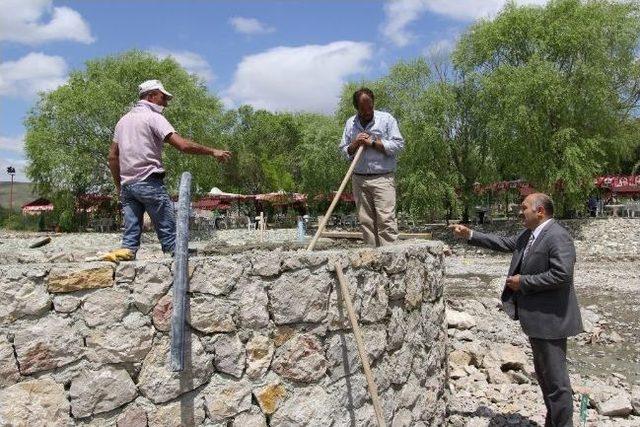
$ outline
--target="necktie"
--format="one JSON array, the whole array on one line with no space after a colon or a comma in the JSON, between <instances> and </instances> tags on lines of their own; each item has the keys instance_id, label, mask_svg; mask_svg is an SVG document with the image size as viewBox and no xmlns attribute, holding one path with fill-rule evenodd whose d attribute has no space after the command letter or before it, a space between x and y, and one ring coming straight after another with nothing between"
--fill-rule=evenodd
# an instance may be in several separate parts
<instances>
[{"instance_id":1,"label":"necktie","mask_svg":"<svg viewBox=\"0 0 640 427\"><path fill-rule=\"evenodd\" d=\"M535 237L533 233L532 233L530 237L523 253L523 259L526 257L532 245L535 240Z\"/></svg>"}]
</instances>

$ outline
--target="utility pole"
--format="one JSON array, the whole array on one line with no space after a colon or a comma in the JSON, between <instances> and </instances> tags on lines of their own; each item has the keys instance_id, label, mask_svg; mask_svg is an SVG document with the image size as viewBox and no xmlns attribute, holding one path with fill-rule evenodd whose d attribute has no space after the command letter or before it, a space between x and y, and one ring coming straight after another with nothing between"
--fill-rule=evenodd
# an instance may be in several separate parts
<instances>
[{"instance_id":1,"label":"utility pole","mask_svg":"<svg viewBox=\"0 0 640 427\"><path fill-rule=\"evenodd\" d=\"M7 172L11 177L10 191L9 206L9 215L11 216L12 212L13 192L13 188L14 176L16 172L14 167L10 166L8 167L7 168Z\"/></svg>"}]
</instances>

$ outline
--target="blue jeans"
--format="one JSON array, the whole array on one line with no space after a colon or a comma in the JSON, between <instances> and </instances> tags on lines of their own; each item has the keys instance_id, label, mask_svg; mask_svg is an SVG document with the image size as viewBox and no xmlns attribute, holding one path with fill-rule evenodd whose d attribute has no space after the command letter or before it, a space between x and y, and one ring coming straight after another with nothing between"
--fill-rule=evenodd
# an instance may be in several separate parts
<instances>
[{"instance_id":1,"label":"blue jeans","mask_svg":"<svg viewBox=\"0 0 640 427\"><path fill-rule=\"evenodd\" d=\"M134 253L138 250L143 226L143 215L145 211L149 214L164 252L171 253L175 250L176 222L173 204L167 192L162 179L155 177L150 177L142 181L122 185L121 194L121 200L123 208L124 224L122 247L132 250Z\"/></svg>"}]
</instances>

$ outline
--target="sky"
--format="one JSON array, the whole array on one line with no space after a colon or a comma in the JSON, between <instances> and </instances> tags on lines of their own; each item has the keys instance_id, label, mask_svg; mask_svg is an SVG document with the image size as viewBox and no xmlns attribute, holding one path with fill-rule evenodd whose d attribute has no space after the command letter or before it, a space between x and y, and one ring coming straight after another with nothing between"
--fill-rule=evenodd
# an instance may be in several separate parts
<instances>
[{"instance_id":1,"label":"sky","mask_svg":"<svg viewBox=\"0 0 640 427\"><path fill-rule=\"evenodd\" d=\"M38 93L54 90L65 83L70 71L83 69L87 60L118 54L133 49L148 51L161 58L171 56L187 70L200 76L206 83L209 91L221 99L228 109L245 104L272 111L304 111L332 114L345 82L372 79L385 75L394 63L420 56L450 51L461 33L475 20L495 16L506 0L272 0L74 0L0 0L0 181L8 181L7 165L16 167L15 181L29 181L24 172L27 161L24 152L24 119L38 99ZM538 4L545 0L522 0L517 3Z\"/></svg>"}]
</instances>

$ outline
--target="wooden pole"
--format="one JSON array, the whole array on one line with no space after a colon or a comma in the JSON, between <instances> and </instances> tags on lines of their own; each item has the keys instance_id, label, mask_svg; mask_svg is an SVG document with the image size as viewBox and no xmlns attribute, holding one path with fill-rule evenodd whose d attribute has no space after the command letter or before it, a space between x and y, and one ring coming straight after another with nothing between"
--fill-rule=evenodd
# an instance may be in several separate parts
<instances>
[{"instance_id":1,"label":"wooden pole","mask_svg":"<svg viewBox=\"0 0 640 427\"><path fill-rule=\"evenodd\" d=\"M386 425L376 385L370 367L361 331L358 324L352 302L350 297L348 285L340 263L336 261L335 267L341 291L345 304L356 342L358 353L361 361L371 397L378 424L378 426L383 427Z\"/></svg>"},{"instance_id":2,"label":"wooden pole","mask_svg":"<svg viewBox=\"0 0 640 427\"><path fill-rule=\"evenodd\" d=\"M174 271L173 294L173 302L171 322L171 369L175 372L181 372L184 368L184 360L186 301L186 294L188 286L188 251L189 229L189 220L191 185L191 174L188 172L184 172L181 177L179 193L177 219L176 242L174 254L175 267Z\"/></svg>"},{"instance_id":3,"label":"wooden pole","mask_svg":"<svg viewBox=\"0 0 640 427\"><path fill-rule=\"evenodd\" d=\"M332 213L353 172L353 171L359 160L361 156L365 146L360 146L357 151L349 168L338 190L335 195L333 200L326 213L319 225L317 230L307 249L309 251L313 250L320 235L324 229L328 220Z\"/></svg>"}]
</instances>

